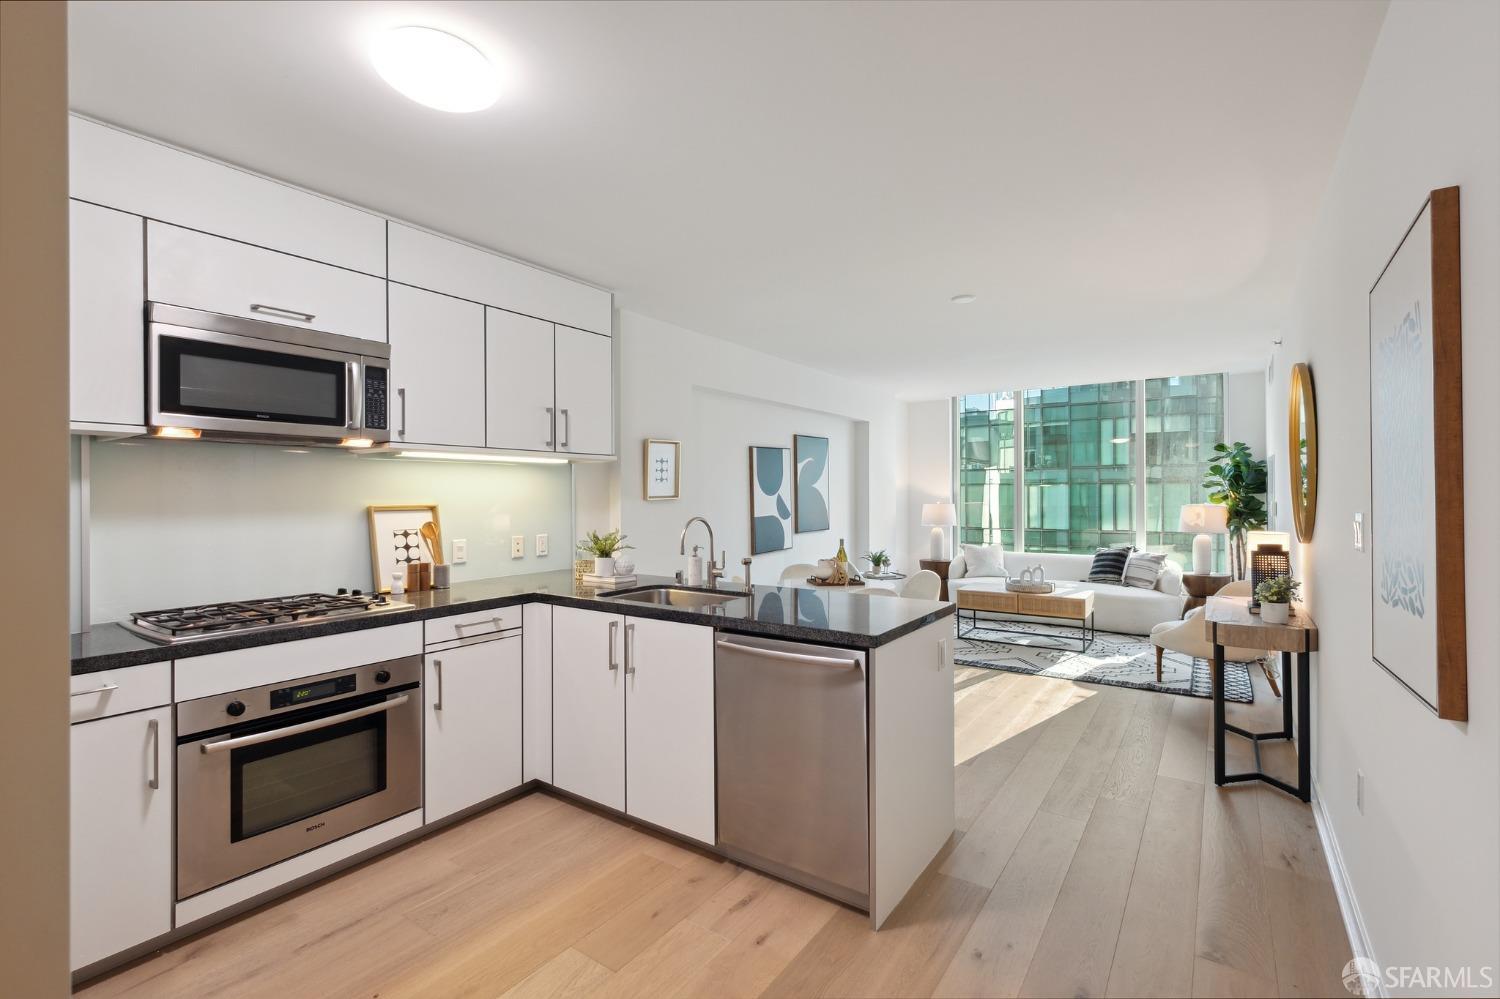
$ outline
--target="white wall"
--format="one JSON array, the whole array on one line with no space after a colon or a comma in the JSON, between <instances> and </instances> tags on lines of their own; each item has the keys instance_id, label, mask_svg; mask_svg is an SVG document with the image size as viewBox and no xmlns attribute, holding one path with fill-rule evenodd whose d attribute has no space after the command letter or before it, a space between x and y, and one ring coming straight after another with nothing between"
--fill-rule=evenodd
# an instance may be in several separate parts
<instances>
[{"instance_id":1,"label":"white wall","mask_svg":"<svg viewBox=\"0 0 1500 999\"><path fill-rule=\"evenodd\" d=\"M678 546L683 525L693 515L703 515L714 527L716 544L727 551L730 577L742 573L741 559L749 555L750 502L748 448L752 444L791 447L794 432L830 437L831 530L794 536L793 550L755 556L753 572L756 582L774 581L783 566L832 555L842 536L852 558L874 547L888 549L899 565L908 565L905 411L903 404L854 382L623 310L617 324L620 359L620 461L617 466L619 524L637 549L632 553L640 572L671 573L683 565ZM683 441L681 500L645 502L642 493L641 447L647 437ZM695 525L688 544L707 544L702 528ZM579 532L597 526L585 521L580 507Z\"/></svg>"},{"instance_id":2,"label":"white wall","mask_svg":"<svg viewBox=\"0 0 1500 999\"><path fill-rule=\"evenodd\" d=\"M949 399L907 403L910 530L908 536L909 549L916 558L928 557L932 529L920 525L921 504L932 502L953 502L953 493L955 446L953 436L953 402ZM954 533L956 528L948 531L946 552L950 555L954 552Z\"/></svg>"},{"instance_id":3,"label":"white wall","mask_svg":"<svg viewBox=\"0 0 1500 999\"><path fill-rule=\"evenodd\" d=\"M1374 955L1384 965L1500 968L1500 613L1500 523L1494 506L1500 483L1494 428L1500 424L1500 136L1500 4L1402 1L1389 10L1327 191L1295 299L1294 320L1274 361L1267 411L1272 441L1284 439L1288 371L1298 360L1310 363L1316 385L1321 451L1316 536L1299 554L1309 602L1322 632L1316 671L1315 776ZM1462 296L1470 722L1440 721L1371 660L1371 562L1352 546L1351 516L1369 509L1368 291L1431 188L1461 186ZM1355 805L1355 770L1367 775L1363 813ZM1285 503L1286 455L1278 453L1278 489Z\"/></svg>"},{"instance_id":4,"label":"white wall","mask_svg":"<svg viewBox=\"0 0 1500 999\"><path fill-rule=\"evenodd\" d=\"M1229 372L1224 375L1225 437L1228 442L1242 441L1249 445L1254 455L1263 458L1277 450L1275 439L1266 439L1266 377L1263 369L1244 372Z\"/></svg>"},{"instance_id":5,"label":"white wall","mask_svg":"<svg viewBox=\"0 0 1500 999\"><path fill-rule=\"evenodd\" d=\"M571 478L569 467L387 459L316 448L300 453L270 445L134 440L90 443L90 623L118 620L132 612L222 600L371 586L367 505L437 502L445 546L457 537L468 541L468 563L452 567L455 581L572 567ZM525 558L511 560L508 546L513 533L525 536ZM534 556L537 533L549 534L549 556Z\"/></svg>"}]
</instances>

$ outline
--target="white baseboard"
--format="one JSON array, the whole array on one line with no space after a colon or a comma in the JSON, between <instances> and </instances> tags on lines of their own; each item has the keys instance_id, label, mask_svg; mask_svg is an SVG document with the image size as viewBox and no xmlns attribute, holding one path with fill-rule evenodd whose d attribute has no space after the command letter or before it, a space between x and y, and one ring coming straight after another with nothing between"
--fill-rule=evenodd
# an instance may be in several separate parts
<instances>
[{"instance_id":1,"label":"white baseboard","mask_svg":"<svg viewBox=\"0 0 1500 999\"><path fill-rule=\"evenodd\" d=\"M1323 850L1328 861L1333 884L1354 957L1365 958L1382 967L1373 952L1366 929L1332 824L1322 805L1322 797L1316 778L1312 780L1313 792L1312 809ZM1382 997L1388 997L1382 981L1375 995Z\"/></svg>"}]
</instances>

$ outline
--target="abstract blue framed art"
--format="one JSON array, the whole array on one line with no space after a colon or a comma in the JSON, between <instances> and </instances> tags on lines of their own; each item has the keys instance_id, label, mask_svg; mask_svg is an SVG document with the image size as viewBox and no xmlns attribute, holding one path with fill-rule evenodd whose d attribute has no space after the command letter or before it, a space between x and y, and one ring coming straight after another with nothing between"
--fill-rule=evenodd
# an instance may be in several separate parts
<instances>
[{"instance_id":1,"label":"abstract blue framed art","mask_svg":"<svg viewBox=\"0 0 1500 999\"><path fill-rule=\"evenodd\" d=\"M830 529L829 478L829 438L794 434L795 499L795 533L803 533L825 531Z\"/></svg>"},{"instance_id":2,"label":"abstract blue framed art","mask_svg":"<svg viewBox=\"0 0 1500 999\"><path fill-rule=\"evenodd\" d=\"M791 448L752 445L749 449L751 500L751 554L755 555L792 548L792 473Z\"/></svg>"}]
</instances>

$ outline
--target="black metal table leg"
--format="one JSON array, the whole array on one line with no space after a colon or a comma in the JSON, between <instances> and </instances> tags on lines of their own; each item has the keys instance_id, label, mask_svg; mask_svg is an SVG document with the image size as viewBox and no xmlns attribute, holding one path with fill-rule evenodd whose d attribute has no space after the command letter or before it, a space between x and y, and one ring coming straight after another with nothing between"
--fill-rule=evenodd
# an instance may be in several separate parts
<instances>
[{"instance_id":1,"label":"black metal table leg","mask_svg":"<svg viewBox=\"0 0 1500 999\"><path fill-rule=\"evenodd\" d=\"M1213 663L1215 782L1217 786L1256 780L1269 784L1306 802L1311 800L1311 769L1310 652L1297 653L1297 670L1294 684L1291 667L1291 653L1283 653L1283 730L1278 732L1251 732L1226 722L1223 685L1224 647L1215 643ZM1293 697L1297 699L1295 744L1298 760L1298 784L1294 786L1261 771L1260 741L1271 739L1293 739ZM1255 769L1232 774L1225 774L1225 732L1232 732L1250 740L1254 749Z\"/></svg>"},{"instance_id":2,"label":"black metal table leg","mask_svg":"<svg viewBox=\"0 0 1500 999\"><path fill-rule=\"evenodd\" d=\"M1290 689L1292 679L1291 670L1292 657L1290 652L1281 652L1280 657L1280 668L1282 680L1283 720L1283 730L1289 738L1293 730L1293 695Z\"/></svg>"},{"instance_id":3,"label":"black metal table leg","mask_svg":"<svg viewBox=\"0 0 1500 999\"><path fill-rule=\"evenodd\" d=\"M1310 652L1304 651L1298 654L1297 673L1297 689L1298 735L1296 747L1298 757L1299 777L1298 797L1305 802L1309 802L1311 797L1311 778L1310 774L1312 750L1311 737L1310 656Z\"/></svg>"},{"instance_id":4,"label":"black metal table leg","mask_svg":"<svg viewBox=\"0 0 1500 999\"><path fill-rule=\"evenodd\" d=\"M1224 666L1224 647L1216 643L1213 648L1213 657L1211 665L1211 681L1213 709L1215 784L1221 787L1225 782L1225 711L1223 674Z\"/></svg>"}]
</instances>

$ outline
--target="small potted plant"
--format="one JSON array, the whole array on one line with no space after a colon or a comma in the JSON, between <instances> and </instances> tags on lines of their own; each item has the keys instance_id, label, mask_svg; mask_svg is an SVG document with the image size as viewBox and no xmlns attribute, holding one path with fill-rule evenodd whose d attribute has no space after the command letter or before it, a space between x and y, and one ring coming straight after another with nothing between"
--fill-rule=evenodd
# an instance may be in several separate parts
<instances>
[{"instance_id":1,"label":"small potted plant","mask_svg":"<svg viewBox=\"0 0 1500 999\"><path fill-rule=\"evenodd\" d=\"M594 574L601 576L612 576L616 575L615 554L635 547L625 543L625 537L617 529L602 535L595 531L590 531L586 537L577 543L577 549L581 554L592 556L594 560Z\"/></svg>"},{"instance_id":2,"label":"small potted plant","mask_svg":"<svg viewBox=\"0 0 1500 999\"><path fill-rule=\"evenodd\" d=\"M1288 575L1280 575L1261 582L1256 589L1256 597L1260 603L1261 618L1265 623L1276 624L1284 624L1288 623L1290 603L1297 597L1301 583Z\"/></svg>"},{"instance_id":3,"label":"small potted plant","mask_svg":"<svg viewBox=\"0 0 1500 999\"><path fill-rule=\"evenodd\" d=\"M888 571L892 561L884 549L863 554L862 558L870 563L872 574L879 575Z\"/></svg>"}]
</instances>

